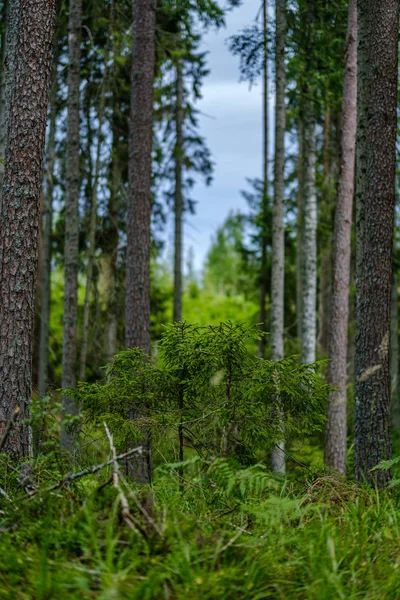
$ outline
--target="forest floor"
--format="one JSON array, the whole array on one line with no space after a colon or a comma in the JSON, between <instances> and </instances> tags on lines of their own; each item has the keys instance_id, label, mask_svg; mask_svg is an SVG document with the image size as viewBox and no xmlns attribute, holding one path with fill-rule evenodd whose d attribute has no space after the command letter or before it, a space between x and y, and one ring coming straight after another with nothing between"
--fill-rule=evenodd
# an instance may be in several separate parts
<instances>
[{"instance_id":1,"label":"forest floor","mask_svg":"<svg viewBox=\"0 0 400 600\"><path fill-rule=\"evenodd\" d=\"M220 459L207 462L194 457L182 465L167 465L156 467L153 491L142 492L119 475L118 480L113 465L71 481L65 474L66 465L48 457L36 462L32 471L25 470L21 488L21 475L1 462L1 483L3 492L0 517L0 599L56 599L202 600L239 599L243 600L280 599L335 600L399 598L400 585L400 498L396 492L378 492L309 468L289 482L273 478L263 466L239 467Z\"/></svg>"}]
</instances>

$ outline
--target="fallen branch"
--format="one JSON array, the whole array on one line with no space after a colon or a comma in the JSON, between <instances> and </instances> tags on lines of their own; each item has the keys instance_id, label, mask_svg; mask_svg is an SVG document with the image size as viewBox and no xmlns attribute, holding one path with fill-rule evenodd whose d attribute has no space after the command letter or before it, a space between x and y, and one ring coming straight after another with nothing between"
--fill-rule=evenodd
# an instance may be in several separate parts
<instances>
[{"instance_id":1,"label":"fallen branch","mask_svg":"<svg viewBox=\"0 0 400 600\"><path fill-rule=\"evenodd\" d=\"M106 467L112 465L115 461L121 460L135 453L142 453L142 447L140 446L117 456L114 458L103 463L102 464L96 465L82 471L75 473L70 473L60 480L55 484L44 490L43 489L44 493L49 493L64 486L69 484L74 481L84 476L96 473ZM35 496L42 490L38 489L38 490L30 494L30 498Z\"/></svg>"},{"instance_id":2,"label":"fallen branch","mask_svg":"<svg viewBox=\"0 0 400 600\"><path fill-rule=\"evenodd\" d=\"M119 468L118 459L113 441L113 439L106 423L104 421L104 426L109 443L112 456L113 472L112 478L114 487L118 491L118 496L121 506L122 517L129 528L137 533L141 533L145 537L147 537L146 532L138 522L131 514L128 501L119 482Z\"/></svg>"}]
</instances>

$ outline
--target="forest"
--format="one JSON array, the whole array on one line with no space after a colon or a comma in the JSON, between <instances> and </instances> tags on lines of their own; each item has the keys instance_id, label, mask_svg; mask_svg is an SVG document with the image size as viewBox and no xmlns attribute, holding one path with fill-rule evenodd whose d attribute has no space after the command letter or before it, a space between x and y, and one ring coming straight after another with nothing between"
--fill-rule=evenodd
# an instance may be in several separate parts
<instances>
[{"instance_id":1,"label":"forest","mask_svg":"<svg viewBox=\"0 0 400 600\"><path fill-rule=\"evenodd\" d=\"M400 597L400 449L399 322L400 229L398 147L399 105L398 69L400 0L0 0L0 599L259 600L393 600Z\"/></svg>"}]
</instances>

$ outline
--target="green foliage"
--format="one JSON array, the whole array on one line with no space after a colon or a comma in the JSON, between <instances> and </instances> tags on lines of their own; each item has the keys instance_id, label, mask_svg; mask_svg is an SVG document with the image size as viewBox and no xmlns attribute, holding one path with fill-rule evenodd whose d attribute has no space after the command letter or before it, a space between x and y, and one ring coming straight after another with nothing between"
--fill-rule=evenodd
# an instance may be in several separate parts
<instances>
[{"instance_id":1,"label":"green foliage","mask_svg":"<svg viewBox=\"0 0 400 600\"><path fill-rule=\"evenodd\" d=\"M184 322L166 326L158 347L159 363L155 364L141 350L131 349L121 352L109 366L104 380L94 384L82 383L77 390L67 390L65 394L74 396L81 403L85 423L100 427L107 421L119 447L124 448L130 439L139 438L143 429L151 430L154 448L161 448L170 456L174 456L176 429L180 428L185 437L185 444L205 456L222 455L234 456L243 461L253 461L258 449L265 451L281 437L279 422L283 419L287 440L321 430L325 420L325 406L328 389L318 373L318 365L300 365L295 357L276 362L259 359L248 352L248 345L258 338L257 328L229 322L213 326L195 326Z\"/></svg>"}]
</instances>

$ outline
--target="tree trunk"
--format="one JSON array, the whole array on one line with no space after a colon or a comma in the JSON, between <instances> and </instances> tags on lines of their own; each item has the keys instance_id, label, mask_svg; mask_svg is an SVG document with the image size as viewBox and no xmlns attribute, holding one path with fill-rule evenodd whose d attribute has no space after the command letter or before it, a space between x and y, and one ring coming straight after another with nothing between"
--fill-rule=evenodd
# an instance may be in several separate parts
<instances>
[{"instance_id":1,"label":"tree trunk","mask_svg":"<svg viewBox=\"0 0 400 600\"><path fill-rule=\"evenodd\" d=\"M132 86L129 145L130 147L127 231L126 284L126 344L128 348L137 347L142 348L149 356L151 350L150 327L150 267L151 245L151 185L154 77L155 67L155 7L152 0L135 0L134 5L133 51L132 72ZM143 452L141 456L131 462L129 470L139 483L147 483L151 478L150 434L146 433L142 442Z\"/></svg>"},{"instance_id":2,"label":"tree trunk","mask_svg":"<svg viewBox=\"0 0 400 600\"><path fill-rule=\"evenodd\" d=\"M7 29L7 23L8 1L4 0L2 13L3 27L1 43L0 70L1 68L0 85L0 208L1 206L1 201L4 170L5 135L6 131L5 115L6 111L6 73L5 58L7 50L5 49L7 37L6 31Z\"/></svg>"},{"instance_id":3,"label":"tree trunk","mask_svg":"<svg viewBox=\"0 0 400 600\"><path fill-rule=\"evenodd\" d=\"M55 17L55 0L21 0L12 3L13 18L8 22L13 51L8 54L7 59L9 74L7 96L6 136L2 207L0 214L0 340L0 434L18 406L20 411L5 444L5 451L18 458L30 454L30 433L24 421L29 417L32 383L32 339L34 319L34 304L37 269L38 237L43 164Z\"/></svg>"},{"instance_id":4,"label":"tree trunk","mask_svg":"<svg viewBox=\"0 0 400 600\"><path fill-rule=\"evenodd\" d=\"M399 299L398 294L398 276L397 271L398 267L396 258L395 257L393 268L392 291L391 324L391 354L390 358L391 380L391 400L392 426L395 432L400 432L400 411L399 388L399 380L398 376L399 368L399 342L398 338L399 320L399 316L398 303ZM394 243L394 252L396 257L396 246Z\"/></svg>"},{"instance_id":5,"label":"tree trunk","mask_svg":"<svg viewBox=\"0 0 400 600\"><path fill-rule=\"evenodd\" d=\"M130 126L129 190L127 224L126 291L126 347L141 347L150 355L150 264L151 242L151 161L153 122L153 97L155 62L155 7L152 0L136 0L134 4L134 20L131 105Z\"/></svg>"},{"instance_id":6,"label":"tree trunk","mask_svg":"<svg viewBox=\"0 0 400 600\"><path fill-rule=\"evenodd\" d=\"M303 117L300 111L298 119L298 152L297 175L298 184L297 195L297 211L296 234L296 305L297 327L297 337L302 347L302 315L303 289L302 285L303 273L303 240L304 218L304 128Z\"/></svg>"},{"instance_id":7,"label":"tree trunk","mask_svg":"<svg viewBox=\"0 0 400 600\"><path fill-rule=\"evenodd\" d=\"M305 97L304 104L304 213L303 217L304 227L302 234L302 347L301 359L303 363L313 363L316 359L316 319L317 281L317 253L316 242L317 220L317 204L315 184L316 171L315 134L315 121L313 100Z\"/></svg>"},{"instance_id":8,"label":"tree trunk","mask_svg":"<svg viewBox=\"0 0 400 600\"><path fill-rule=\"evenodd\" d=\"M80 140L80 72L82 0L70 0L69 33L68 101L67 147L66 166L65 249L64 255L65 269L64 299L62 375L62 388L76 387L77 335L77 325L78 299L77 295L79 260L79 212L80 174L79 154ZM74 398L62 397L62 410L63 422L61 436L61 449L71 451L75 443L75 435L64 422L65 417L78 415L78 407Z\"/></svg>"},{"instance_id":9,"label":"tree trunk","mask_svg":"<svg viewBox=\"0 0 400 600\"><path fill-rule=\"evenodd\" d=\"M393 232L394 221L397 114L398 38L399 0L358 0L358 69L357 176L357 320L356 347L355 449L355 476L357 480L367 480L381 486L392 476L389 471L369 472L380 460L391 458L390 411L390 322Z\"/></svg>"},{"instance_id":10,"label":"tree trunk","mask_svg":"<svg viewBox=\"0 0 400 600\"><path fill-rule=\"evenodd\" d=\"M57 73L57 57L56 53L53 57L52 79L50 97L49 129L48 140L46 174L45 180L46 184L44 195L43 234L43 240L41 280L42 297L40 319L39 365L38 384L38 390L39 396L43 397L47 394L48 376L49 336L50 308L51 296L51 267L52 245L52 227L54 180L56 135L57 97L58 84Z\"/></svg>"},{"instance_id":11,"label":"tree trunk","mask_svg":"<svg viewBox=\"0 0 400 600\"><path fill-rule=\"evenodd\" d=\"M108 86L108 65L110 50L109 43L105 52L103 80L101 87L98 114L98 125L96 155L95 170L91 201L90 219L89 240L84 304L83 313L83 322L79 377L81 382L86 380L86 366L88 342L90 307L90 297L91 293L96 246L97 220L97 197L100 174L101 162L101 148L103 140L103 123L104 119L106 90ZM112 36L114 12L114 2L111 6L110 24L108 35L110 40Z\"/></svg>"},{"instance_id":12,"label":"tree trunk","mask_svg":"<svg viewBox=\"0 0 400 600\"><path fill-rule=\"evenodd\" d=\"M269 132L269 109L268 86L268 49L267 10L267 0L263 0L263 33L264 39L263 62L263 187L262 210L262 226L260 280L260 314L259 318L261 325L261 333L266 334L266 300L268 288L267 242L268 237L267 233L269 225L268 220L269 212L268 183L268 154ZM265 357L266 341L264 334L259 341L258 350L258 356Z\"/></svg>"},{"instance_id":13,"label":"tree trunk","mask_svg":"<svg viewBox=\"0 0 400 600\"><path fill-rule=\"evenodd\" d=\"M330 395L328 407L325 446L325 461L328 466L344 474L346 469L346 441L347 437L346 412L347 353L349 306L349 295L351 256L351 230L353 203L357 113L357 0L350 0L348 14L348 25L345 61L341 132L341 160L338 187L338 196L335 216L333 258L333 279L331 295L331 309L328 341L329 347L328 383L338 390Z\"/></svg>"},{"instance_id":14,"label":"tree trunk","mask_svg":"<svg viewBox=\"0 0 400 600\"><path fill-rule=\"evenodd\" d=\"M175 158L175 244L174 267L174 294L173 317L174 322L178 322L182 320L182 224L183 208L182 181L183 140L183 133L184 111L183 103L184 99L183 94L183 62L180 58L177 63L176 74L176 135Z\"/></svg>"},{"instance_id":15,"label":"tree trunk","mask_svg":"<svg viewBox=\"0 0 400 600\"><path fill-rule=\"evenodd\" d=\"M275 153L274 176L274 204L272 230L272 265L271 288L271 360L281 360L284 356L284 251L285 247L284 230L284 205L285 183L284 175L285 159L285 150L284 146L286 113L285 106L285 88L286 84L285 69L285 48L286 14L285 0L276 0L276 92L275 115ZM284 443L282 439L272 451L272 470L285 474L285 464Z\"/></svg>"}]
</instances>

